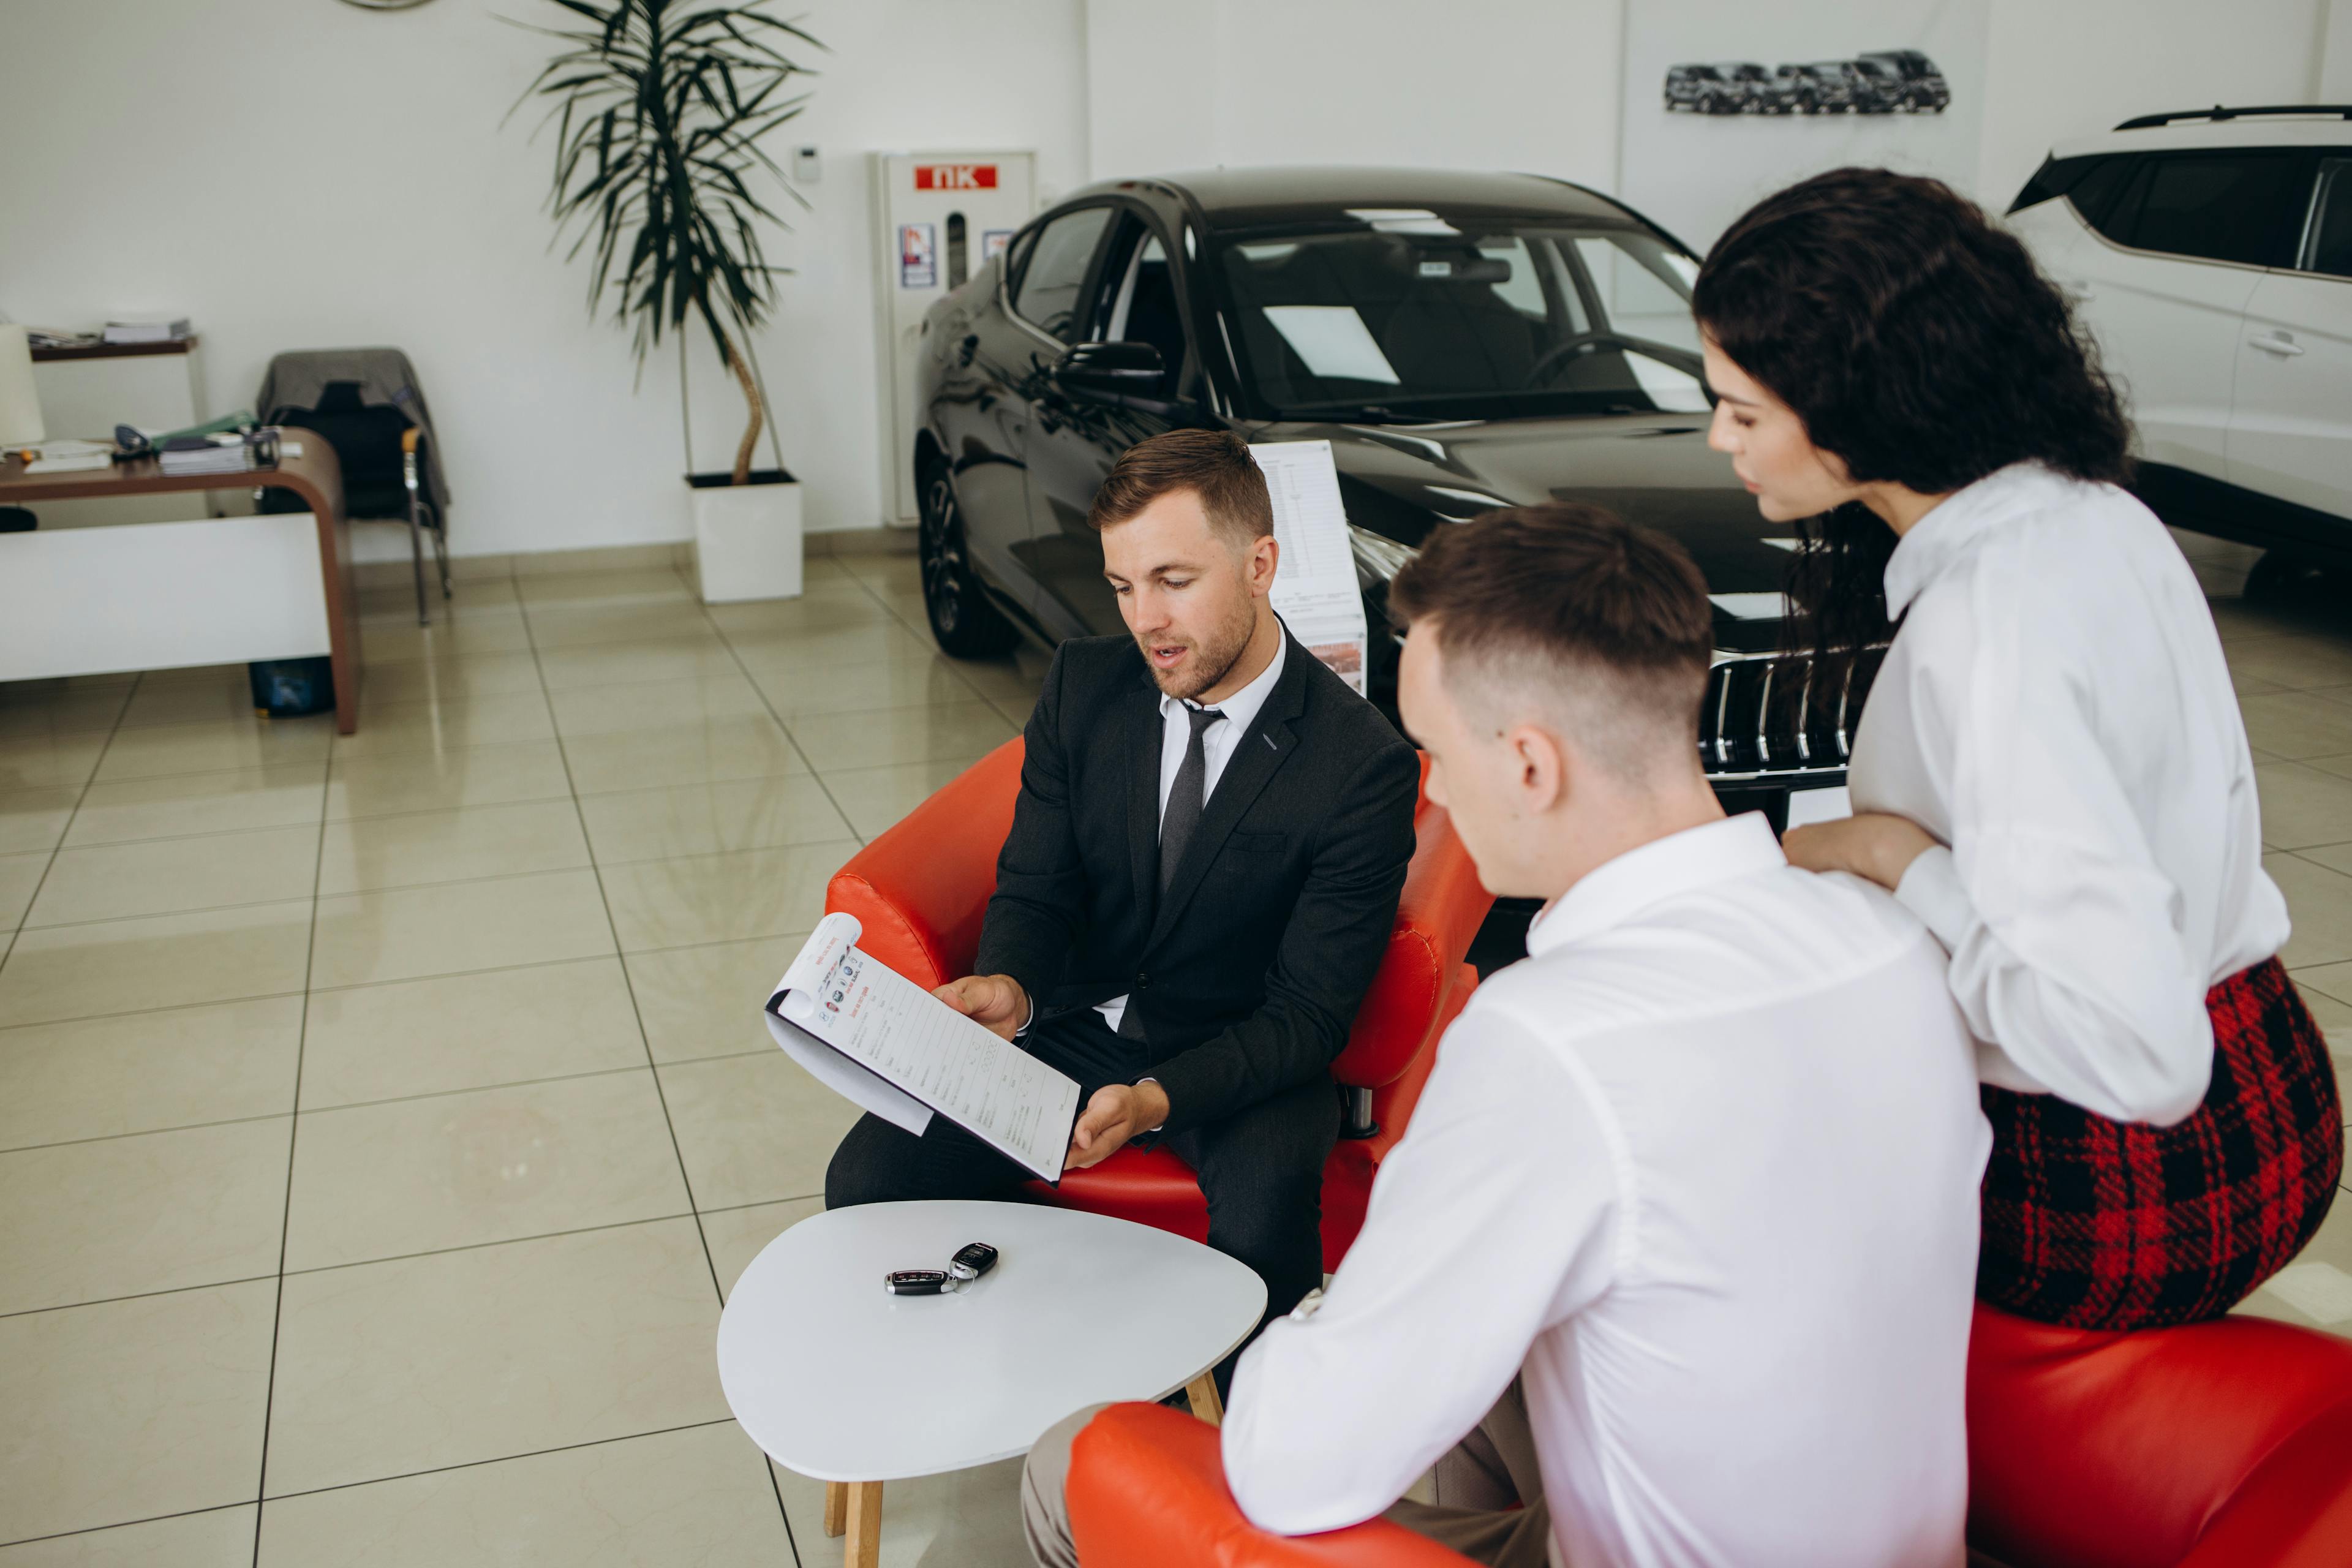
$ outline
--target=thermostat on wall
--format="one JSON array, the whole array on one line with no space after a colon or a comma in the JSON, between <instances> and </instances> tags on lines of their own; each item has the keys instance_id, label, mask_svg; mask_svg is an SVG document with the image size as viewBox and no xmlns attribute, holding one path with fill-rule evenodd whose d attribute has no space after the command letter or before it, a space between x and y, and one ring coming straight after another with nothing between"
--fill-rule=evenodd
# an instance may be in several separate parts
<instances>
[{"instance_id":1,"label":"thermostat on wall","mask_svg":"<svg viewBox=\"0 0 2352 1568\"><path fill-rule=\"evenodd\" d=\"M818 183L821 177L820 149L814 145L805 145L794 148L792 156L792 177L795 183L803 184Z\"/></svg>"}]
</instances>

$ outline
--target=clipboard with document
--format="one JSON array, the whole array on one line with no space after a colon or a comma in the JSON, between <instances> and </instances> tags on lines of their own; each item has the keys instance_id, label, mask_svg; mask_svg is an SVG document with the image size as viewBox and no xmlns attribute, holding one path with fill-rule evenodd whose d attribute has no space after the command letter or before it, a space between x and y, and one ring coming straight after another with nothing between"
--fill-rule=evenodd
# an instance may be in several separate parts
<instances>
[{"instance_id":1,"label":"clipboard with document","mask_svg":"<svg viewBox=\"0 0 2352 1568\"><path fill-rule=\"evenodd\" d=\"M934 1114L946 1117L1048 1183L1058 1181L1079 1107L1077 1081L964 1016L856 946L862 929L855 917L838 912L825 915L771 994L763 1012L774 1042L813 1076L861 1109L920 1136Z\"/></svg>"}]
</instances>

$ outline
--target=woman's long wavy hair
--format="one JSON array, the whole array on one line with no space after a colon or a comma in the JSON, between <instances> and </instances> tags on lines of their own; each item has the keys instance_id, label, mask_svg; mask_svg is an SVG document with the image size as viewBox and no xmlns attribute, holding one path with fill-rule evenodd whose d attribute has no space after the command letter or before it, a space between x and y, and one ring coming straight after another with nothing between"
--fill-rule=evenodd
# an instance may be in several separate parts
<instances>
[{"instance_id":1,"label":"woman's long wavy hair","mask_svg":"<svg viewBox=\"0 0 2352 1568\"><path fill-rule=\"evenodd\" d=\"M1706 257L1694 289L1697 321L1722 353L1799 415L1813 445L1840 458L1856 482L1892 481L1926 495L1951 492L2018 461L2035 460L2077 479L2120 482L2128 477L2130 428L2120 400L2063 296L2014 237L1941 182L1878 169L1843 168L1811 178L1765 199L1735 222ZM1882 577L1897 536L1862 504L1851 503L1799 525L1804 542L1791 563L1790 647L1839 665L1889 634Z\"/></svg>"}]
</instances>

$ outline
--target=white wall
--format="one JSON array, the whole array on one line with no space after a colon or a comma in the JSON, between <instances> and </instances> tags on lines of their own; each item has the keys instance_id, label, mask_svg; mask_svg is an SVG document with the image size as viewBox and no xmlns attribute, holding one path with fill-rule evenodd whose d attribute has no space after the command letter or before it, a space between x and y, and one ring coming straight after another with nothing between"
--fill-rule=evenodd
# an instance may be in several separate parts
<instances>
[{"instance_id":1,"label":"white wall","mask_svg":"<svg viewBox=\"0 0 2352 1568\"><path fill-rule=\"evenodd\" d=\"M433 401L456 490L452 544L462 553L538 551L684 537L675 358L657 356L636 388L626 336L584 318L583 272L550 251L542 204L551 147L501 116L554 45L495 18L562 19L545 0L443 0L394 15L320 0L0 0L0 311L41 324L75 325L129 311L181 310L201 324L215 407L249 403L268 354L283 348L390 342L408 349ZM1209 165L1318 161L1533 170L1617 191L1625 5L1664 0L793 0L827 45L809 113L777 134L777 150L816 142L825 170L772 258L799 268L761 346L788 463L805 481L813 528L869 527L880 518L872 252L863 154L873 148L1035 147L1045 200L1097 177ZM2003 205L2053 142L2156 108L2352 96L2352 0L1991 0L1977 195ZM692 374L698 468L730 458L740 404L705 345ZM1622 191L1635 205L1663 205L1661 190Z\"/></svg>"},{"instance_id":2,"label":"white wall","mask_svg":"<svg viewBox=\"0 0 2352 1568\"><path fill-rule=\"evenodd\" d=\"M1098 177L1213 166L1316 162L1529 171L1608 189L1616 176L1622 0L1457 0L1441 6L1411 0L1087 0L1091 163Z\"/></svg>"},{"instance_id":3,"label":"white wall","mask_svg":"<svg viewBox=\"0 0 2352 1568\"><path fill-rule=\"evenodd\" d=\"M215 409L250 405L268 355L283 348L392 343L410 353L436 416L454 491L452 546L463 554L537 551L680 538L686 534L675 353L666 344L636 388L627 335L585 316L583 269L548 249L549 135L530 141L533 109L499 121L556 44L495 17L561 23L566 13L540 0L444 0L394 15L320 0L8 0L0 60L0 309L21 321L71 326L141 310L185 312L205 333L210 398ZM1034 146L1043 184L1065 190L1085 180L1085 67L1079 0L996 0L984 10L948 0L809 0L803 24L827 45L809 112L778 131L773 151L813 141L824 150L824 174L770 258L799 268L760 348L789 467L805 479L812 528L867 527L879 521L873 279L864 153L875 147ZM698 468L731 459L742 404L704 343L693 378Z\"/></svg>"},{"instance_id":4,"label":"white wall","mask_svg":"<svg viewBox=\"0 0 2352 1568\"><path fill-rule=\"evenodd\" d=\"M2133 115L2224 104L2313 102L2322 88L2318 68L2327 0L1993 0L1987 62L1990 99L1983 130L1977 195L1997 210L2007 205L2056 142L2110 128ZM2352 2L2334 0L2345 29L2352 32Z\"/></svg>"}]
</instances>

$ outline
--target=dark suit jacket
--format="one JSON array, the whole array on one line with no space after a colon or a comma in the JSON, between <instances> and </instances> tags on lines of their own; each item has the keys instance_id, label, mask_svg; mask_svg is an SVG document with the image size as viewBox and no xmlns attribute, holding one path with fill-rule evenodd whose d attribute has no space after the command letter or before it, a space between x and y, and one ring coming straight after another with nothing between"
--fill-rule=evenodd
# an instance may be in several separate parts
<instances>
[{"instance_id":1,"label":"dark suit jacket","mask_svg":"<svg viewBox=\"0 0 2352 1568\"><path fill-rule=\"evenodd\" d=\"M1163 728L1158 690L1131 637L1108 637L1063 642L1026 727L1022 785L975 961L975 972L1009 973L1025 988L1043 1018L1128 994L1145 1027L1154 1076L1171 1099L1170 1132L1216 1120L1327 1071L1381 961L1415 842L1418 757L1384 718L1291 638L1277 683L1224 766L1164 900L1158 891L1159 784Z\"/></svg>"}]
</instances>

